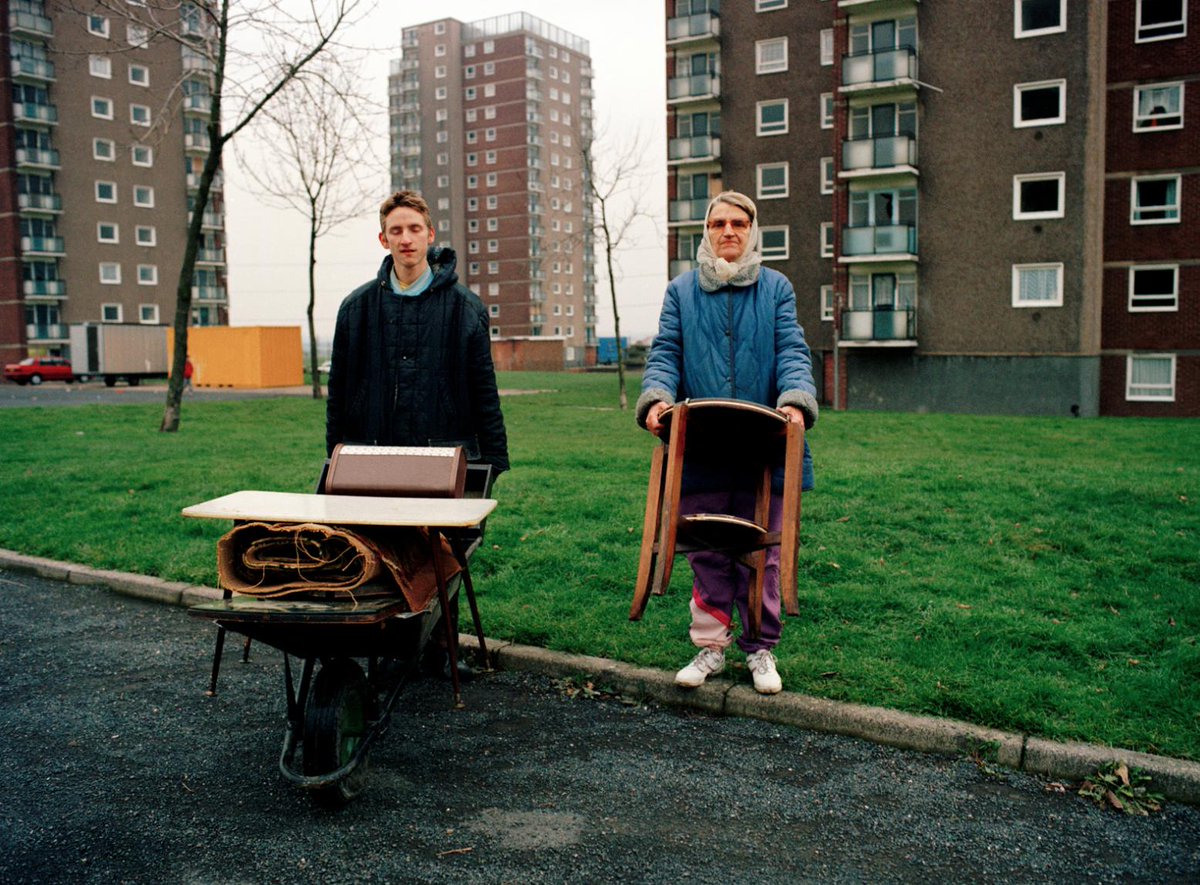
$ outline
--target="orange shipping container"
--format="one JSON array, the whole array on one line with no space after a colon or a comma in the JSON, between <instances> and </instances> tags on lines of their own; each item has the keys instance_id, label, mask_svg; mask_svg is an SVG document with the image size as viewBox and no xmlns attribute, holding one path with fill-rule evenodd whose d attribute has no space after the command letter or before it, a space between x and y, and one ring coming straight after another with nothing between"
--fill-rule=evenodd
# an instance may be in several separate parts
<instances>
[{"instance_id":1,"label":"orange shipping container","mask_svg":"<svg viewBox=\"0 0 1200 885\"><path fill-rule=\"evenodd\" d=\"M298 386L304 384L302 339L300 327L261 327L196 326L189 329L188 350L194 368L193 385L199 387L264 388ZM168 352L173 353L173 330L169 331Z\"/></svg>"}]
</instances>

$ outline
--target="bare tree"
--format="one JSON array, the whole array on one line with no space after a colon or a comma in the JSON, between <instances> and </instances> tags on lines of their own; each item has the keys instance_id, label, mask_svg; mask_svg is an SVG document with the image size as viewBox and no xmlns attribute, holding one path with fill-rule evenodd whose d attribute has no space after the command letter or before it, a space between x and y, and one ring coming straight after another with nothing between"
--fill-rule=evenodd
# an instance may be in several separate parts
<instances>
[{"instance_id":1,"label":"bare tree","mask_svg":"<svg viewBox=\"0 0 1200 885\"><path fill-rule=\"evenodd\" d=\"M202 236L202 223L226 145L243 130L292 82L309 76L313 61L335 46L335 39L353 23L365 0L218 0L144 0L135 4L122 0L63 0L85 14L103 13L140 31L145 41L164 40L175 42L194 67L207 72L209 108L206 130L208 151L191 204L188 232L177 284L172 367L160 431L173 433L179 429L192 302L193 277Z\"/></svg>"},{"instance_id":2,"label":"bare tree","mask_svg":"<svg viewBox=\"0 0 1200 885\"><path fill-rule=\"evenodd\" d=\"M360 215L378 189L377 182L385 170L371 146L373 142L365 111L382 112L383 108L355 91L353 71L343 65L323 63L313 67L318 76L295 83L281 93L252 133L254 148L270 152L280 163L263 164L243 163L265 202L300 212L308 222L308 293L307 316L313 399L323 397L314 317L317 239L342 222Z\"/></svg>"},{"instance_id":3,"label":"bare tree","mask_svg":"<svg viewBox=\"0 0 1200 885\"><path fill-rule=\"evenodd\" d=\"M620 331L620 315L616 288L615 255L622 247L631 227L637 219L650 217L643 201L645 190L640 185L645 173L645 157L641 137L636 136L607 155L604 162L598 167L593 156L596 139L587 139L581 146L581 160L588 190L592 203L592 227L604 252L613 315L617 354L619 397L619 408L624 411L628 406L625 375L625 354Z\"/></svg>"}]
</instances>

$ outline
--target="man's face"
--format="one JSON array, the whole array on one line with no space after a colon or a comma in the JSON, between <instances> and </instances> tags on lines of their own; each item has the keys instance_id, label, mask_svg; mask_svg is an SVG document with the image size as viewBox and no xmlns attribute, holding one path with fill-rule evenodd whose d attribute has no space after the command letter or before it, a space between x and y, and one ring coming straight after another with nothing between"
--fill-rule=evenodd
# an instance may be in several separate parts
<instances>
[{"instance_id":1,"label":"man's face","mask_svg":"<svg viewBox=\"0 0 1200 885\"><path fill-rule=\"evenodd\" d=\"M711 210L708 220L708 237L711 248L717 256L731 262L735 261L741 257L745 250L748 242L751 223L749 214L737 206L720 201Z\"/></svg>"},{"instance_id":2,"label":"man's face","mask_svg":"<svg viewBox=\"0 0 1200 885\"><path fill-rule=\"evenodd\" d=\"M386 216L384 227L379 236L380 244L392 254L397 274L403 274L405 269L418 275L423 272L428 248L434 241L434 232L426 223L423 214L409 207L400 206L394 209Z\"/></svg>"}]
</instances>

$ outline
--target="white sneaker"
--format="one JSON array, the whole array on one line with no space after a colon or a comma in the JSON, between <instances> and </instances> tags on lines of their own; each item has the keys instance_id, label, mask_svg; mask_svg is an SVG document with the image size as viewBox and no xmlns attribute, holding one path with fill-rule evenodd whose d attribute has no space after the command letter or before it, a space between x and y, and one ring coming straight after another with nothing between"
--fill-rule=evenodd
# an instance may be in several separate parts
<instances>
[{"instance_id":1,"label":"white sneaker","mask_svg":"<svg viewBox=\"0 0 1200 885\"><path fill-rule=\"evenodd\" d=\"M721 672L725 664L725 656L723 650L708 648L703 648L688 665L677 673L674 680L676 685L685 688L694 688L702 685L708 676Z\"/></svg>"},{"instance_id":2,"label":"white sneaker","mask_svg":"<svg viewBox=\"0 0 1200 885\"><path fill-rule=\"evenodd\" d=\"M782 681L777 672L775 656L769 650L764 649L747 655L747 665L751 672L755 690L763 694L774 694L782 691Z\"/></svg>"}]
</instances>

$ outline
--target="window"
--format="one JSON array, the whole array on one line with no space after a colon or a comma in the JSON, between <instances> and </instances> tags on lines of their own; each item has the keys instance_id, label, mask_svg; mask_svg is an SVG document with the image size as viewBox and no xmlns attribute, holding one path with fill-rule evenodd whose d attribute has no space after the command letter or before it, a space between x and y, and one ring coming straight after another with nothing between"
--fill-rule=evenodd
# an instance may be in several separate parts
<instances>
[{"instance_id":1,"label":"window","mask_svg":"<svg viewBox=\"0 0 1200 885\"><path fill-rule=\"evenodd\" d=\"M130 84L144 87L149 86L149 69L145 66L137 64L130 64L128 70L128 78Z\"/></svg>"},{"instance_id":2,"label":"window","mask_svg":"<svg viewBox=\"0 0 1200 885\"><path fill-rule=\"evenodd\" d=\"M761 12L770 11L778 9L786 8L788 4L788 0L755 0L755 12Z\"/></svg>"},{"instance_id":3,"label":"window","mask_svg":"<svg viewBox=\"0 0 1200 885\"><path fill-rule=\"evenodd\" d=\"M756 57L756 74L763 74L786 71L788 66L786 37L780 37L757 41L755 45Z\"/></svg>"},{"instance_id":4,"label":"window","mask_svg":"<svg viewBox=\"0 0 1200 885\"><path fill-rule=\"evenodd\" d=\"M110 98L92 97L91 102L92 116L97 118L109 120L113 120L113 104Z\"/></svg>"},{"instance_id":5,"label":"window","mask_svg":"<svg viewBox=\"0 0 1200 885\"><path fill-rule=\"evenodd\" d=\"M89 15L87 25L88 32L94 35L107 39L110 35L110 31L109 20L105 17L97 15Z\"/></svg>"},{"instance_id":6,"label":"window","mask_svg":"<svg viewBox=\"0 0 1200 885\"><path fill-rule=\"evenodd\" d=\"M762 164L757 165L757 198L762 199L769 199L787 197L789 192L789 182L788 177L789 167L787 162Z\"/></svg>"},{"instance_id":7,"label":"window","mask_svg":"<svg viewBox=\"0 0 1200 885\"><path fill-rule=\"evenodd\" d=\"M479 229L479 223L477 219L467 219L467 233L477 233Z\"/></svg>"},{"instance_id":8,"label":"window","mask_svg":"<svg viewBox=\"0 0 1200 885\"><path fill-rule=\"evenodd\" d=\"M109 303L101 305L101 321L107 323L118 323L122 322L123 316L122 305L118 304Z\"/></svg>"},{"instance_id":9,"label":"window","mask_svg":"<svg viewBox=\"0 0 1200 885\"><path fill-rule=\"evenodd\" d=\"M788 99L783 99L757 102L757 119L756 134L760 136L782 134L788 132Z\"/></svg>"},{"instance_id":10,"label":"window","mask_svg":"<svg viewBox=\"0 0 1200 885\"><path fill-rule=\"evenodd\" d=\"M110 243L114 244L119 242L119 228L117 224L106 222L100 222L97 226L97 241L101 243Z\"/></svg>"},{"instance_id":11,"label":"window","mask_svg":"<svg viewBox=\"0 0 1200 885\"><path fill-rule=\"evenodd\" d=\"M789 230L787 226L776 226L759 228L762 260L782 260L788 258L789 250L789 239L788 234Z\"/></svg>"},{"instance_id":12,"label":"window","mask_svg":"<svg viewBox=\"0 0 1200 885\"><path fill-rule=\"evenodd\" d=\"M1174 355L1168 354L1160 355L1130 354L1127 359L1126 399L1130 401L1160 401L1173 402L1175 398L1175 388L1176 360Z\"/></svg>"},{"instance_id":13,"label":"window","mask_svg":"<svg viewBox=\"0 0 1200 885\"><path fill-rule=\"evenodd\" d=\"M834 35L833 29L823 29L820 31L819 40L820 64L824 66L832 65L834 58L834 43L833 39Z\"/></svg>"},{"instance_id":14,"label":"window","mask_svg":"<svg viewBox=\"0 0 1200 885\"><path fill-rule=\"evenodd\" d=\"M820 192L823 194L832 194L834 190L834 170L833 157L822 157L820 160Z\"/></svg>"},{"instance_id":15,"label":"window","mask_svg":"<svg viewBox=\"0 0 1200 885\"><path fill-rule=\"evenodd\" d=\"M153 148L143 145L133 145L131 149L131 161L133 165L143 167L153 167Z\"/></svg>"},{"instance_id":16,"label":"window","mask_svg":"<svg viewBox=\"0 0 1200 885\"><path fill-rule=\"evenodd\" d=\"M497 252L499 247L498 240L496 239L489 239L487 242L487 252Z\"/></svg>"},{"instance_id":17,"label":"window","mask_svg":"<svg viewBox=\"0 0 1200 885\"><path fill-rule=\"evenodd\" d=\"M476 54L476 47L474 44L470 44L463 47L463 51L464 57L474 57Z\"/></svg>"},{"instance_id":18,"label":"window","mask_svg":"<svg viewBox=\"0 0 1200 885\"><path fill-rule=\"evenodd\" d=\"M435 23L434 27L434 31L435 35L444 35L446 30L445 21Z\"/></svg>"},{"instance_id":19,"label":"window","mask_svg":"<svg viewBox=\"0 0 1200 885\"><path fill-rule=\"evenodd\" d=\"M107 181L95 181L95 198L97 202L110 203L117 203L116 183Z\"/></svg>"},{"instance_id":20,"label":"window","mask_svg":"<svg viewBox=\"0 0 1200 885\"><path fill-rule=\"evenodd\" d=\"M435 78L441 79L446 77L447 69L445 65L437 65L434 70L434 74Z\"/></svg>"},{"instance_id":21,"label":"window","mask_svg":"<svg viewBox=\"0 0 1200 885\"><path fill-rule=\"evenodd\" d=\"M139 307L139 322L143 324L159 324L159 308L157 304L141 304Z\"/></svg>"},{"instance_id":22,"label":"window","mask_svg":"<svg viewBox=\"0 0 1200 885\"><path fill-rule=\"evenodd\" d=\"M490 317L500 317L500 305L496 304L492 304L488 306L488 308Z\"/></svg>"},{"instance_id":23,"label":"window","mask_svg":"<svg viewBox=\"0 0 1200 885\"><path fill-rule=\"evenodd\" d=\"M485 162L490 165L497 163L497 152L494 150L489 150L485 152Z\"/></svg>"},{"instance_id":24,"label":"window","mask_svg":"<svg viewBox=\"0 0 1200 885\"><path fill-rule=\"evenodd\" d=\"M479 242L475 240L470 240L468 243L468 254L479 254Z\"/></svg>"},{"instance_id":25,"label":"window","mask_svg":"<svg viewBox=\"0 0 1200 885\"><path fill-rule=\"evenodd\" d=\"M1167 175L1131 179L1131 224L1153 224L1176 223L1180 220L1180 175Z\"/></svg>"},{"instance_id":26,"label":"window","mask_svg":"<svg viewBox=\"0 0 1200 885\"><path fill-rule=\"evenodd\" d=\"M149 265L139 264L137 267L137 281L139 285L157 285L158 281L157 265Z\"/></svg>"},{"instance_id":27,"label":"window","mask_svg":"<svg viewBox=\"0 0 1200 885\"><path fill-rule=\"evenodd\" d=\"M140 225L135 227L135 240L137 245L151 247L156 245L156 228L153 226L144 226Z\"/></svg>"},{"instance_id":28,"label":"window","mask_svg":"<svg viewBox=\"0 0 1200 885\"><path fill-rule=\"evenodd\" d=\"M1022 38L1066 31L1066 0L1014 0L1015 26L1015 37Z\"/></svg>"},{"instance_id":29,"label":"window","mask_svg":"<svg viewBox=\"0 0 1200 885\"><path fill-rule=\"evenodd\" d=\"M822 93L820 97L820 124L821 128L826 129L833 128L834 122L834 98L833 93Z\"/></svg>"},{"instance_id":30,"label":"window","mask_svg":"<svg viewBox=\"0 0 1200 885\"><path fill-rule=\"evenodd\" d=\"M486 187L496 187L498 183L498 178L497 173L488 173L485 178ZM489 196L487 199L487 209L496 208L496 196Z\"/></svg>"},{"instance_id":31,"label":"window","mask_svg":"<svg viewBox=\"0 0 1200 885\"><path fill-rule=\"evenodd\" d=\"M487 293L490 296L499 296L499 283L489 283Z\"/></svg>"},{"instance_id":32,"label":"window","mask_svg":"<svg viewBox=\"0 0 1200 885\"><path fill-rule=\"evenodd\" d=\"M445 100L447 97L447 88L443 86L435 87L435 100Z\"/></svg>"},{"instance_id":33,"label":"window","mask_svg":"<svg viewBox=\"0 0 1200 885\"><path fill-rule=\"evenodd\" d=\"M832 222L820 222L820 257L830 258L834 256L834 227Z\"/></svg>"},{"instance_id":34,"label":"window","mask_svg":"<svg viewBox=\"0 0 1200 885\"><path fill-rule=\"evenodd\" d=\"M448 175L439 175L436 179L436 186L439 188L448 188L450 183Z\"/></svg>"},{"instance_id":35,"label":"window","mask_svg":"<svg viewBox=\"0 0 1200 885\"><path fill-rule=\"evenodd\" d=\"M1017 220L1051 218L1062 218L1064 214L1065 173L1055 173L1019 175L1013 177L1013 218Z\"/></svg>"},{"instance_id":36,"label":"window","mask_svg":"<svg viewBox=\"0 0 1200 885\"><path fill-rule=\"evenodd\" d=\"M485 40L482 45L482 54L489 54L494 53L495 45L493 40Z\"/></svg>"},{"instance_id":37,"label":"window","mask_svg":"<svg viewBox=\"0 0 1200 885\"><path fill-rule=\"evenodd\" d=\"M89 58L89 72L91 76L106 79L111 79L112 73L112 66L111 59L106 56L91 55Z\"/></svg>"},{"instance_id":38,"label":"window","mask_svg":"<svg viewBox=\"0 0 1200 885\"><path fill-rule=\"evenodd\" d=\"M489 275L495 275L499 273L499 261L489 261L487 265L487 271Z\"/></svg>"},{"instance_id":39,"label":"window","mask_svg":"<svg viewBox=\"0 0 1200 885\"><path fill-rule=\"evenodd\" d=\"M154 204L154 191L153 187L135 185L133 189L133 200L135 206L149 208L153 208Z\"/></svg>"},{"instance_id":40,"label":"window","mask_svg":"<svg viewBox=\"0 0 1200 885\"><path fill-rule=\"evenodd\" d=\"M498 219L493 217L486 219L486 227L488 231L498 231Z\"/></svg>"},{"instance_id":41,"label":"window","mask_svg":"<svg viewBox=\"0 0 1200 885\"><path fill-rule=\"evenodd\" d=\"M472 86L473 87L466 87L464 90L464 98L469 101L475 99L477 92L476 88Z\"/></svg>"},{"instance_id":42,"label":"window","mask_svg":"<svg viewBox=\"0 0 1200 885\"><path fill-rule=\"evenodd\" d=\"M128 24L126 29L127 35L127 41L131 47L142 48L148 45L149 39L148 30L145 26L133 24Z\"/></svg>"},{"instance_id":43,"label":"window","mask_svg":"<svg viewBox=\"0 0 1200 885\"><path fill-rule=\"evenodd\" d=\"M102 161L115 161L115 142L109 139L95 138L93 141L93 158Z\"/></svg>"},{"instance_id":44,"label":"window","mask_svg":"<svg viewBox=\"0 0 1200 885\"><path fill-rule=\"evenodd\" d=\"M151 126L151 112L148 106L137 104L130 104L130 122L135 125L146 126Z\"/></svg>"},{"instance_id":45,"label":"window","mask_svg":"<svg viewBox=\"0 0 1200 885\"><path fill-rule=\"evenodd\" d=\"M496 128L486 128L485 131L485 140L490 142L496 140Z\"/></svg>"},{"instance_id":46,"label":"window","mask_svg":"<svg viewBox=\"0 0 1200 885\"><path fill-rule=\"evenodd\" d=\"M1136 25L1135 41L1141 43L1182 37L1186 35L1187 9L1187 0L1137 0Z\"/></svg>"},{"instance_id":47,"label":"window","mask_svg":"<svg viewBox=\"0 0 1200 885\"><path fill-rule=\"evenodd\" d=\"M820 319L823 321L833 321L835 311L834 304L834 290L832 285L820 285Z\"/></svg>"},{"instance_id":48,"label":"window","mask_svg":"<svg viewBox=\"0 0 1200 885\"><path fill-rule=\"evenodd\" d=\"M119 263L113 262L101 262L99 265L99 279L101 284L110 285L120 284L121 280L121 267ZM120 322L119 318L114 321Z\"/></svg>"},{"instance_id":49,"label":"window","mask_svg":"<svg viewBox=\"0 0 1200 885\"><path fill-rule=\"evenodd\" d=\"M449 164L449 156L447 152L442 152L437 154L435 158L436 164L440 166L444 166Z\"/></svg>"},{"instance_id":50,"label":"window","mask_svg":"<svg viewBox=\"0 0 1200 885\"><path fill-rule=\"evenodd\" d=\"M471 152L466 154L466 166L476 166L478 161L476 153Z\"/></svg>"},{"instance_id":51,"label":"window","mask_svg":"<svg viewBox=\"0 0 1200 885\"><path fill-rule=\"evenodd\" d=\"M1130 267L1128 277L1128 311L1133 312L1172 312L1178 310L1179 272L1179 265L1144 265Z\"/></svg>"},{"instance_id":52,"label":"window","mask_svg":"<svg viewBox=\"0 0 1200 885\"><path fill-rule=\"evenodd\" d=\"M1134 131L1152 131L1178 129L1183 127L1183 112L1184 82L1175 82L1142 86L1134 89L1133 126Z\"/></svg>"},{"instance_id":53,"label":"window","mask_svg":"<svg viewBox=\"0 0 1200 885\"><path fill-rule=\"evenodd\" d=\"M1014 88L1014 101L1013 122L1014 128L1060 124L1065 122L1065 80L1055 80L1016 84Z\"/></svg>"},{"instance_id":54,"label":"window","mask_svg":"<svg viewBox=\"0 0 1200 885\"><path fill-rule=\"evenodd\" d=\"M1062 289L1063 266L1060 262L1055 264L1038 264L1014 265L1012 272L1012 307L1046 307L1061 306L1063 302Z\"/></svg>"},{"instance_id":55,"label":"window","mask_svg":"<svg viewBox=\"0 0 1200 885\"><path fill-rule=\"evenodd\" d=\"M445 44L436 44L434 48L434 53L435 57L443 57L447 54L447 49Z\"/></svg>"}]
</instances>

